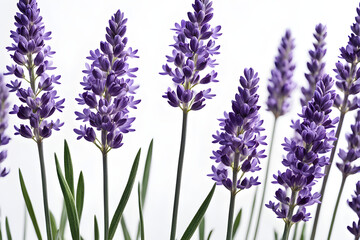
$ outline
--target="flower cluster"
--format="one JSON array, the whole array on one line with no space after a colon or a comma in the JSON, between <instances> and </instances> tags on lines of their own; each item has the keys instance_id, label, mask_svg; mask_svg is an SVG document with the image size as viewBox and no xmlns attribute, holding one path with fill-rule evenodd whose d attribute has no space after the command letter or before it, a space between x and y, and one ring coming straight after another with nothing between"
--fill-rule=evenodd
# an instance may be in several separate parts
<instances>
[{"instance_id":1,"label":"flower cluster","mask_svg":"<svg viewBox=\"0 0 360 240\"><path fill-rule=\"evenodd\" d=\"M261 108L257 103L259 97L257 93L259 78L252 68L244 70L244 77L240 76L240 85L238 88L239 93L235 94L235 100L232 101L232 112L225 113L225 118L220 120L221 132L217 131L216 135L213 135L214 139L213 143L220 143L220 149L213 152L212 158L219 166L212 166L213 173L208 175L219 185L223 185L230 191L237 191L250 188L251 186L260 184L257 177L244 177L245 173L259 171L260 158L266 157L263 150L257 151L258 145L267 145L264 141L266 136L261 135L263 120L261 120L258 110ZM233 171L242 172L237 181L236 186L236 190L232 188L233 183L232 178L228 176Z\"/></svg>"},{"instance_id":2,"label":"flower cluster","mask_svg":"<svg viewBox=\"0 0 360 240\"><path fill-rule=\"evenodd\" d=\"M355 237L355 239L359 239L360 237L360 182L359 180L356 184L356 186L355 195L353 195L351 201L348 201L348 204L352 210L356 213L359 219L357 224L354 220L352 226L348 226L347 228Z\"/></svg>"},{"instance_id":3,"label":"flower cluster","mask_svg":"<svg viewBox=\"0 0 360 240\"><path fill-rule=\"evenodd\" d=\"M345 113L348 111L354 110L358 108L360 104L360 99L356 96L360 91L360 69L358 65L360 58L360 6L357 10L357 15L355 18L355 23L351 27L352 32L350 36L346 47L340 48L340 58L345 60L344 64L339 61L336 64L336 69L333 70L338 74L336 76L337 80L336 85L343 94L342 98L339 94L336 98L335 102L335 106L341 111ZM348 98L353 95L356 95L351 99Z\"/></svg>"},{"instance_id":4,"label":"flower cluster","mask_svg":"<svg viewBox=\"0 0 360 240\"><path fill-rule=\"evenodd\" d=\"M293 58L293 50L295 47L294 43L294 39L292 38L290 30L287 30L284 37L281 39L281 43L278 49L279 55L275 59L275 68L271 72L271 77L269 81L268 89L269 95L267 102L268 110L272 112L276 118L281 116L285 114L289 111L290 104L289 99L291 93L295 87L295 83L292 81L293 73L295 69L295 64L292 62Z\"/></svg>"},{"instance_id":5,"label":"flower cluster","mask_svg":"<svg viewBox=\"0 0 360 240\"><path fill-rule=\"evenodd\" d=\"M324 154L330 151L333 147L332 143L335 139L333 130L329 130L337 123L338 119L330 119L329 115L336 95L334 90L331 90L334 81L326 74L318 83L312 99L307 106L303 107L302 113L298 115L302 118L302 121L298 120L294 122L291 127L301 136L301 142L285 138L285 143L282 144L287 154L281 163L287 168L285 172L279 172L273 175L275 179L274 183L281 185L284 188L280 188L275 192L275 197L280 203L276 203L271 201L266 206L274 211L278 218L282 218L288 223L298 222L302 220L306 221L310 218L310 213L306 213L306 207L319 202L320 193L312 193L312 186L316 183L317 179L323 177L322 168L328 164L329 158ZM291 197L287 196L287 189L291 189ZM299 207L294 215L295 207Z\"/></svg>"},{"instance_id":6,"label":"flower cluster","mask_svg":"<svg viewBox=\"0 0 360 240\"><path fill-rule=\"evenodd\" d=\"M10 139L6 134L5 136L5 131L8 125L8 110L9 106L8 99L8 90L4 83L4 80L2 75L0 73L0 146L3 146L9 143ZM2 162L3 163L7 156L7 151L3 149L0 153L0 177L5 177L9 172L7 168L1 167Z\"/></svg>"},{"instance_id":7,"label":"flower cluster","mask_svg":"<svg viewBox=\"0 0 360 240\"><path fill-rule=\"evenodd\" d=\"M339 150L338 156L341 158L342 162L340 162L336 164L338 168L343 174L344 177L357 173L360 171L360 166L352 166L351 164L360 157L360 110L358 110L355 120L355 124L351 125L351 129L352 131L351 133L346 135L346 139L348 143L348 150L346 151L342 149Z\"/></svg>"},{"instance_id":8,"label":"flower cluster","mask_svg":"<svg viewBox=\"0 0 360 240\"><path fill-rule=\"evenodd\" d=\"M182 20L180 24L176 23L173 30L177 33L174 37L175 43L171 45L174 49L171 56L167 56L167 62L173 63L175 68L173 69L167 64L163 65L163 71L159 74L171 76L176 87L175 91L169 88L163 97L167 99L169 104L174 107L179 107L185 111L196 110L200 110L205 106L204 101L215 96L212 92L210 88L196 92L193 88L199 84L207 84L211 82L216 82L217 72L212 71L201 77L199 72L206 69L207 66L212 68L217 64L213 56L219 54L219 50L220 46L215 44L215 40L221 35L220 31L221 27L211 28L209 22L213 17L212 1L208 0L196 0L193 6L194 12L188 12L188 21Z\"/></svg>"},{"instance_id":9,"label":"flower cluster","mask_svg":"<svg viewBox=\"0 0 360 240\"><path fill-rule=\"evenodd\" d=\"M79 105L87 105L82 112L75 112L77 119L85 122L89 122L90 126L83 125L78 129L73 130L79 135L77 139L84 137L87 141L95 143L101 150L106 152L113 148L118 148L122 146L123 134L135 130L130 128L132 123L135 119L128 116L129 108L135 108L141 100L135 100L133 95L138 87L132 78L136 77L134 74L139 68L130 68L127 59L136 57L137 50L132 50L132 47L126 48L128 39L124 36L126 32L126 25L127 20L119 9L109 21L109 27L106 28L106 42L100 42L100 50L90 51L90 55L87 59L92 61L91 65L86 65L87 69L83 71L86 75L81 83L85 91L76 99ZM101 140L98 140L94 129L101 131Z\"/></svg>"},{"instance_id":10,"label":"flower cluster","mask_svg":"<svg viewBox=\"0 0 360 240\"><path fill-rule=\"evenodd\" d=\"M325 63L323 59L326 53L325 45L326 45L325 39L327 35L326 26L319 23L315 28L315 32L313 35L316 40L315 44L313 42L314 50L309 50L310 60L307 65L309 72L304 75L308 82L308 88L303 87L301 88L302 94L303 92L304 97L300 99L301 105L306 106L308 102L312 99L316 86L317 82L321 79L324 74Z\"/></svg>"},{"instance_id":11,"label":"flower cluster","mask_svg":"<svg viewBox=\"0 0 360 240\"><path fill-rule=\"evenodd\" d=\"M40 15L40 11L35 0L20 0L17 5L20 12L15 15L15 21L16 31L11 31L11 38L16 42L6 49L14 53L11 56L16 64L7 67L8 71L7 75L13 74L16 77L30 83L30 87L26 88L21 87L22 81L17 79L11 82L11 84L7 84L11 92L15 92L18 97L23 104L19 106L15 104L10 114L16 114L20 119L29 120L30 125L21 124L19 127L15 126L16 131L15 135L20 135L26 138L31 138L38 142L52 134L52 130L58 130L63 124L60 120L52 121L47 120L57 110L61 112L63 108L64 99L59 100L53 84L59 84L60 75L48 75L46 71L55 69L49 59L55 52L51 50L50 46L45 46L45 41L50 39L51 32L46 32Z\"/></svg>"}]
</instances>

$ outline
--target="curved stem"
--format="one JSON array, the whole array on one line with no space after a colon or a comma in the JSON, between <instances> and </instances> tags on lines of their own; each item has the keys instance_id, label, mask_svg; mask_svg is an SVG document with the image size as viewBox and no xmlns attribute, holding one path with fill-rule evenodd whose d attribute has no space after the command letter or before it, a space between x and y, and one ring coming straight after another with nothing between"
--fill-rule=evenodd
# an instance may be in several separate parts
<instances>
[{"instance_id":1,"label":"curved stem","mask_svg":"<svg viewBox=\"0 0 360 240\"><path fill-rule=\"evenodd\" d=\"M37 143L39 156L41 172L42 184L43 196L43 200L45 216L46 227L47 235L48 240L52 240L52 234L51 230L50 217L48 203L47 189L46 174L44 159L43 146L43 144L41 140L40 139Z\"/></svg>"},{"instance_id":2,"label":"curved stem","mask_svg":"<svg viewBox=\"0 0 360 240\"><path fill-rule=\"evenodd\" d=\"M177 173L176 184L174 202L172 218L171 231L170 240L175 240L176 231L177 221L178 210L180 193L181 181L182 171L184 158L185 148L186 137L187 121L187 109L184 109L183 112L182 132L181 136L181 140L179 156L178 163Z\"/></svg>"},{"instance_id":3,"label":"curved stem","mask_svg":"<svg viewBox=\"0 0 360 240\"><path fill-rule=\"evenodd\" d=\"M250 218L248 222L248 226L246 236L245 240L246 238L247 240L250 232L253 216L254 214L254 211L256 203L257 196L258 190L260 188L256 188L255 192L252 206L250 216Z\"/></svg>"},{"instance_id":4,"label":"curved stem","mask_svg":"<svg viewBox=\"0 0 360 240\"><path fill-rule=\"evenodd\" d=\"M264 203L264 198L265 196L268 179L268 176L270 167L270 163L273 145L276 130L277 120L279 118L275 117L273 125L273 129L271 139L269 150L269 156L266 170L264 182L264 186L261 199L257 221L255 230L254 237L253 239L256 240L258 229L259 229L261 216L262 210Z\"/></svg>"},{"instance_id":5,"label":"curved stem","mask_svg":"<svg viewBox=\"0 0 360 240\"><path fill-rule=\"evenodd\" d=\"M338 195L336 203L332 217L332 219L331 224L329 229L328 238L326 239L330 240L334 224L336 215L337 213L338 207L342 194L344 187L345 182L346 180L346 176L344 176L342 180Z\"/></svg>"}]
</instances>

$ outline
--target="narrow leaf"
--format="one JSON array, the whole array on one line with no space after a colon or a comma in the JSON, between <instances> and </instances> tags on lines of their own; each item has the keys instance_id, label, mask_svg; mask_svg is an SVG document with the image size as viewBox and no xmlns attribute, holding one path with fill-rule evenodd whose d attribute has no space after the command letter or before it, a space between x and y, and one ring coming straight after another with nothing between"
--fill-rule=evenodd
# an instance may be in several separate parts
<instances>
[{"instance_id":1,"label":"narrow leaf","mask_svg":"<svg viewBox=\"0 0 360 240\"><path fill-rule=\"evenodd\" d=\"M95 240L99 240L99 229L97 219L95 215L94 218L94 238Z\"/></svg>"},{"instance_id":2,"label":"narrow leaf","mask_svg":"<svg viewBox=\"0 0 360 240\"><path fill-rule=\"evenodd\" d=\"M242 215L242 209L240 209L237 215L233 224L232 238L234 239L235 234L236 234L240 224Z\"/></svg>"},{"instance_id":3,"label":"narrow leaf","mask_svg":"<svg viewBox=\"0 0 360 240\"><path fill-rule=\"evenodd\" d=\"M78 180L76 195L76 207L79 219L80 222L81 218L82 212L83 211L84 197L84 190L85 192L84 184L84 180L82 171L81 170Z\"/></svg>"},{"instance_id":4,"label":"narrow leaf","mask_svg":"<svg viewBox=\"0 0 360 240\"><path fill-rule=\"evenodd\" d=\"M19 170L19 176L21 188L24 199L29 215L34 227L35 233L36 231L37 238L41 240L42 238L41 234L33 208L31 201L29 197L27 189L20 169Z\"/></svg>"},{"instance_id":5,"label":"narrow leaf","mask_svg":"<svg viewBox=\"0 0 360 240\"><path fill-rule=\"evenodd\" d=\"M123 215L121 219L121 223L124 239L125 240L131 240L131 239L126 223L124 216Z\"/></svg>"},{"instance_id":6,"label":"narrow leaf","mask_svg":"<svg viewBox=\"0 0 360 240\"><path fill-rule=\"evenodd\" d=\"M61 188L63 195L66 207L68 217L72 239L79 240L80 238L79 222L74 199L70 189L62 173L56 154L55 155L55 162L56 166L57 174Z\"/></svg>"},{"instance_id":7,"label":"narrow leaf","mask_svg":"<svg viewBox=\"0 0 360 240\"><path fill-rule=\"evenodd\" d=\"M148 148L148 150L145 164L142 181L141 186L141 196L142 206L144 206L147 192L148 184L150 173L151 164L152 160L153 144L153 139L152 139Z\"/></svg>"},{"instance_id":8,"label":"narrow leaf","mask_svg":"<svg viewBox=\"0 0 360 240\"><path fill-rule=\"evenodd\" d=\"M119 203L117 208L112 219L109 229L109 240L113 238L121 218L121 217L126 205L131 193L132 188L135 180L140 158L141 149L140 148L135 158L127 183Z\"/></svg>"},{"instance_id":9,"label":"narrow leaf","mask_svg":"<svg viewBox=\"0 0 360 240\"><path fill-rule=\"evenodd\" d=\"M205 218L204 216L200 223L199 228L199 240L205 240Z\"/></svg>"},{"instance_id":10,"label":"narrow leaf","mask_svg":"<svg viewBox=\"0 0 360 240\"><path fill-rule=\"evenodd\" d=\"M57 227L55 218L52 212L50 210L50 222L51 226L52 236L57 236Z\"/></svg>"},{"instance_id":11,"label":"narrow leaf","mask_svg":"<svg viewBox=\"0 0 360 240\"><path fill-rule=\"evenodd\" d=\"M67 141L65 139L64 142L64 164L65 174L65 178L72 194L74 197L74 184L73 167L70 152Z\"/></svg>"},{"instance_id":12,"label":"narrow leaf","mask_svg":"<svg viewBox=\"0 0 360 240\"><path fill-rule=\"evenodd\" d=\"M207 236L207 240L210 240L213 232L213 231L212 229L209 233L208 238Z\"/></svg>"},{"instance_id":13,"label":"narrow leaf","mask_svg":"<svg viewBox=\"0 0 360 240\"><path fill-rule=\"evenodd\" d=\"M138 204L139 208L140 224L140 230L141 240L145 240L144 228L144 224L142 211L141 194L140 187L140 183L138 183Z\"/></svg>"},{"instance_id":14,"label":"narrow leaf","mask_svg":"<svg viewBox=\"0 0 360 240\"><path fill-rule=\"evenodd\" d=\"M277 240L278 240L278 234L276 230L274 230L274 239Z\"/></svg>"},{"instance_id":15,"label":"narrow leaf","mask_svg":"<svg viewBox=\"0 0 360 240\"><path fill-rule=\"evenodd\" d=\"M181 240L190 240L192 236L196 230L202 219L209 205L215 190L216 185L214 184L211 190L202 204L192 220L182 236Z\"/></svg>"},{"instance_id":16,"label":"narrow leaf","mask_svg":"<svg viewBox=\"0 0 360 240\"><path fill-rule=\"evenodd\" d=\"M305 240L306 227L306 223L304 223L302 229L300 237L300 240Z\"/></svg>"},{"instance_id":17,"label":"narrow leaf","mask_svg":"<svg viewBox=\"0 0 360 240\"><path fill-rule=\"evenodd\" d=\"M63 205L61 214L59 230L57 235L59 236L59 239L64 239L64 235L66 224L67 216L65 202L63 202Z\"/></svg>"},{"instance_id":18,"label":"narrow leaf","mask_svg":"<svg viewBox=\"0 0 360 240\"><path fill-rule=\"evenodd\" d=\"M6 226L6 230L7 238L8 240L12 240L12 237L10 228L7 216L5 222Z\"/></svg>"}]
</instances>

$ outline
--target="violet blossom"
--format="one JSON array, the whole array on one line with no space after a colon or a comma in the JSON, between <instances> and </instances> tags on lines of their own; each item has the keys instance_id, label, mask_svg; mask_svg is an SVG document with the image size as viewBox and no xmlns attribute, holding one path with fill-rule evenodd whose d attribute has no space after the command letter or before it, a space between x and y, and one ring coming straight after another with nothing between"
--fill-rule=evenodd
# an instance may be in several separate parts
<instances>
[{"instance_id":1,"label":"violet blossom","mask_svg":"<svg viewBox=\"0 0 360 240\"><path fill-rule=\"evenodd\" d=\"M3 76L0 73L0 146L3 146L8 144L10 140L10 139L5 133L6 130L8 125L8 107L9 109L8 95L9 95L7 87L5 85ZM0 177L5 177L9 172L9 170L5 167L1 166L4 161L7 157L7 151L5 150L1 150L0 155Z\"/></svg>"},{"instance_id":2,"label":"violet blossom","mask_svg":"<svg viewBox=\"0 0 360 240\"><path fill-rule=\"evenodd\" d=\"M360 237L360 182L359 180L356 184L356 186L355 195L353 195L351 201L348 200L348 204L351 209L357 214L358 220L356 224L356 221L353 221L352 226L348 226L347 228L355 237L355 239L359 239Z\"/></svg>"}]
</instances>

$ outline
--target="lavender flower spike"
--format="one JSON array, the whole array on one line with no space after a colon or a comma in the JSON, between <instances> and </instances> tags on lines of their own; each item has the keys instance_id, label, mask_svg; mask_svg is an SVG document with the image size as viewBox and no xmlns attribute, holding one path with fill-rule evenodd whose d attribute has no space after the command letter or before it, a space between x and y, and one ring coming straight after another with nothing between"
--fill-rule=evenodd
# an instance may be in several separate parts
<instances>
[{"instance_id":1,"label":"lavender flower spike","mask_svg":"<svg viewBox=\"0 0 360 240\"><path fill-rule=\"evenodd\" d=\"M180 107L183 111L198 110L202 109L205 105L204 103L206 99L210 99L216 95L210 93L211 89L202 90L197 92L193 88L199 84L207 84L211 82L218 82L217 78L217 73L213 70L201 76L200 72L204 70L208 67L212 68L217 65L216 60L211 57L218 54L220 46L215 44L214 40L223 34L219 33L221 26L211 27L209 23L213 16L212 2L209 0L196 0L193 5L194 12L188 12L188 21L182 19L181 23L176 23L174 30L176 34L174 37L175 43L170 46L174 47L171 56L166 56L169 63L173 63L174 70L167 64L163 65L161 75L169 75L172 79L175 85L176 90L168 89L163 97L167 99L169 104L174 107Z\"/></svg>"},{"instance_id":2,"label":"lavender flower spike","mask_svg":"<svg viewBox=\"0 0 360 240\"><path fill-rule=\"evenodd\" d=\"M49 119L56 110L61 112L63 108L64 99L59 100L53 84L60 84L60 75L49 75L48 71L56 69L52 65L51 56L55 53L50 47L45 44L46 41L51 39L51 32L46 32L40 15L40 11L35 0L20 0L17 5L20 11L16 13L15 20L16 31L11 31L11 38L15 41L7 50L12 52L11 56L15 63L14 65L7 66L8 71L5 75L14 75L17 79L11 82L11 84L7 84L11 92L15 92L22 104L19 106L15 104L10 114L16 114L21 119L29 121L29 124L22 124L19 126L15 126L16 131L15 135L20 135L26 138L30 138L40 143L44 138L48 138L52 134L52 130L58 131L63 124L59 119L55 121ZM24 81L30 83L30 87L20 87Z\"/></svg>"},{"instance_id":3,"label":"lavender flower spike","mask_svg":"<svg viewBox=\"0 0 360 240\"><path fill-rule=\"evenodd\" d=\"M285 142L282 144L287 154L281 163L288 169L284 172L279 172L273 175L276 181L272 182L283 186L275 192L275 197L278 201L278 203L270 201L266 206L274 211L278 218L282 218L285 222L285 226L283 238L287 240L292 224L301 221L307 221L310 217L310 213L306 213L306 207L319 202L320 193L312 193L312 188L319 178L323 176L322 170L324 166L328 164L329 159L325 154L333 148L332 142L336 139L332 129L339 119L330 119L329 115L336 95L335 91L331 89L334 82L327 74L318 83L312 100L304 107L299 115L302 119L293 122L291 127L301 136L302 141L300 142L290 139L285 138ZM286 189L290 189L291 196L288 196Z\"/></svg>"},{"instance_id":4,"label":"lavender flower spike","mask_svg":"<svg viewBox=\"0 0 360 240\"><path fill-rule=\"evenodd\" d=\"M8 144L10 140L10 138L9 137L5 135L5 130L7 129L8 123L8 110L9 106L8 97L8 90L4 83L4 80L2 75L0 73L0 146L3 146ZM2 167L1 164L3 163L7 156L7 151L3 149L0 153L0 177L5 177L9 172L9 171L6 167Z\"/></svg>"},{"instance_id":5,"label":"lavender flower spike","mask_svg":"<svg viewBox=\"0 0 360 240\"><path fill-rule=\"evenodd\" d=\"M281 39L281 43L278 49L279 54L275 59L275 68L271 72L271 77L269 81L268 89L269 95L267 102L267 106L269 111L273 112L275 119L283 115L288 112L290 107L289 98L292 92L295 87L295 83L292 81L293 73L295 69L295 64L292 62L293 58L293 50L295 47L294 43L294 39L292 38L290 30L287 30L284 37Z\"/></svg>"},{"instance_id":6,"label":"lavender flower spike","mask_svg":"<svg viewBox=\"0 0 360 240\"><path fill-rule=\"evenodd\" d=\"M317 82L321 79L324 74L325 63L323 59L326 53L325 45L326 45L325 39L327 35L326 26L319 23L315 28L315 32L313 35L317 42L313 43L314 49L309 51L310 59L307 63L307 67L310 72L304 75L308 82L308 87L302 87L301 90L304 96L300 100L302 106L306 106L308 102L312 99L316 86Z\"/></svg>"},{"instance_id":7,"label":"lavender flower spike","mask_svg":"<svg viewBox=\"0 0 360 240\"><path fill-rule=\"evenodd\" d=\"M359 180L356 184L356 186L355 195L353 195L351 201L348 200L348 204L352 210L356 213L358 218L358 222L356 224L355 220L352 224L352 226L348 226L347 229L356 237L353 239L357 240L360 239L360 182Z\"/></svg>"}]
</instances>

